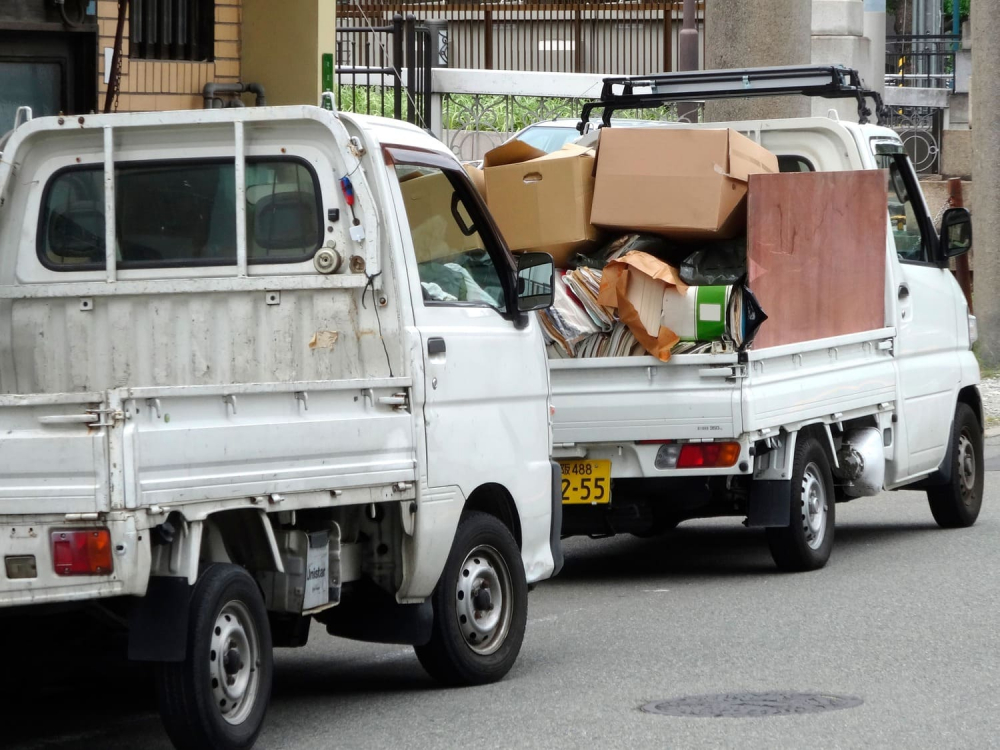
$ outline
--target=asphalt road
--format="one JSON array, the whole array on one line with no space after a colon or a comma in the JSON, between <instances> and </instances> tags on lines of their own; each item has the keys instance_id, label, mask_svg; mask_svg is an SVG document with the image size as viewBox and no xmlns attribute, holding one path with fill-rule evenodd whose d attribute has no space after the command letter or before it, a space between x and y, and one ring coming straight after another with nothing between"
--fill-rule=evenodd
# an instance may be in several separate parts
<instances>
[{"instance_id":1,"label":"asphalt road","mask_svg":"<svg viewBox=\"0 0 1000 750\"><path fill-rule=\"evenodd\" d=\"M306 750L324 748L686 748L690 747L789 748L963 748L1000 747L1000 655L997 631L1000 609L1000 438L989 443L985 508L974 528L949 532L936 528L922 493L896 493L839 506L835 554L824 570L807 574L779 574L773 567L761 533L743 529L736 520L692 522L659 539L573 540L567 543L567 565L561 576L531 594L528 632L519 661L504 682L476 689L444 690L429 681L409 649L361 644L329 638L317 627L307 648L277 653L275 694L258 748ZM74 662L51 674L51 689L19 696L9 673L0 678L8 695L0 705L0 745L25 748L167 748L144 673L92 658L87 674ZM817 714L755 718L673 718L642 713L640 706L659 699L742 691L797 691L852 696L864 700L858 707Z\"/></svg>"}]
</instances>

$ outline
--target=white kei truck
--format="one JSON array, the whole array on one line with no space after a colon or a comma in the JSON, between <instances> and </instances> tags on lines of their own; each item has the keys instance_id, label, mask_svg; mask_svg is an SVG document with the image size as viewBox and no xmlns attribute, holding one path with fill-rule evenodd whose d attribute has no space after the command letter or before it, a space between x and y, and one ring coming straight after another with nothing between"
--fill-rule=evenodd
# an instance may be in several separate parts
<instances>
[{"instance_id":1,"label":"white kei truck","mask_svg":"<svg viewBox=\"0 0 1000 750\"><path fill-rule=\"evenodd\" d=\"M334 635L413 646L426 671L444 684L467 685L497 681L511 669L523 642L529 586L556 574L562 565L558 468L552 463L548 378L539 324L531 311L552 303L552 260L542 252L513 260L461 164L440 142L412 125L301 106L36 118L24 109L0 153L0 630L25 617L59 617L74 605L100 606L108 620L127 623L129 658L152 663L165 730L178 748L248 749L262 728L272 684L272 646L303 645L313 618Z\"/></svg>"},{"instance_id":2,"label":"white kei truck","mask_svg":"<svg viewBox=\"0 0 1000 750\"><path fill-rule=\"evenodd\" d=\"M773 559L783 570L809 570L825 566L833 546L836 503L898 489L925 489L935 521L946 529L973 525L982 503L984 418L978 386L980 373L972 348L977 336L976 322L947 262L971 248L970 214L962 207L943 212L939 236L899 136L891 129L866 123L868 96L855 71L837 66L805 66L666 74L661 76L606 79L601 100L585 106L580 130L586 132L589 112L602 107L606 125L615 110L660 106L669 102L786 94L858 98L861 125L827 117L681 125L675 127L728 127L743 133L775 154L782 171L887 170L889 200L885 241L884 327L865 332L768 348L678 355L664 363L650 356L551 360L554 457L563 465L563 535L658 534L689 518L744 515L746 526L764 528Z\"/></svg>"}]
</instances>

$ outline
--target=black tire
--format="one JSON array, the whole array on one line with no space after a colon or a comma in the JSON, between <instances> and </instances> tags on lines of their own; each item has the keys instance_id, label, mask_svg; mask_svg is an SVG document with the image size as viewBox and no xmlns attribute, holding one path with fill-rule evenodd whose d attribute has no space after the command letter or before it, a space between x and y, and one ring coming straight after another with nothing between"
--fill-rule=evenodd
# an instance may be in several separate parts
<instances>
[{"instance_id":1,"label":"black tire","mask_svg":"<svg viewBox=\"0 0 1000 750\"><path fill-rule=\"evenodd\" d=\"M827 563L833 548L835 523L835 501L832 474L827 454L822 444L812 435L800 435L796 444L791 481L791 498L790 523L788 527L766 529L766 536L772 557L779 569L790 572L799 572L820 569Z\"/></svg>"},{"instance_id":2,"label":"black tire","mask_svg":"<svg viewBox=\"0 0 1000 750\"><path fill-rule=\"evenodd\" d=\"M520 552L509 530L496 517L477 511L465 513L460 523L445 568L432 596L434 620L431 640L425 645L415 647L417 657L427 672L440 683L453 686L479 685L499 681L509 672L519 654L527 622L527 585ZM495 590L500 590L499 612L493 617L497 607ZM496 619L497 623L490 636L487 626Z\"/></svg>"},{"instance_id":3,"label":"black tire","mask_svg":"<svg viewBox=\"0 0 1000 750\"><path fill-rule=\"evenodd\" d=\"M972 409L967 404L961 403L957 406L951 438L950 454L952 463L949 484L927 488L927 493L931 511L936 522L943 528L961 528L973 526L981 510L984 484L983 431Z\"/></svg>"},{"instance_id":4,"label":"black tire","mask_svg":"<svg viewBox=\"0 0 1000 750\"><path fill-rule=\"evenodd\" d=\"M204 570L192 592L189 622L187 658L183 662L157 664L156 682L161 716L167 733L178 750L244 750L253 746L261 729L270 697L273 666L271 637L266 609L256 582L243 568L229 564L214 564ZM220 690L225 692L227 686L219 683L218 677L227 675L235 682L228 689L237 691L244 682L256 687L251 696L248 686L242 701L233 702L231 692L226 710L220 706ZM244 663L243 656L256 653L255 665ZM225 717L224 709L233 717L235 724ZM256 636L256 650L251 646Z\"/></svg>"}]
</instances>

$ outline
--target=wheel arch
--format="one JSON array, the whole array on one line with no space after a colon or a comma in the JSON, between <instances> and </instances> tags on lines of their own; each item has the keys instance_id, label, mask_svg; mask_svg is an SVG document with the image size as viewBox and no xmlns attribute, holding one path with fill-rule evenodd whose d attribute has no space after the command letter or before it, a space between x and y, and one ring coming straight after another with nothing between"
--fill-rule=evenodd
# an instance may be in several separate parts
<instances>
[{"instance_id":1,"label":"wheel arch","mask_svg":"<svg viewBox=\"0 0 1000 750\"><path fill-rule=\"evenodd\" d=\"M521 522L515 501L507 488L498 483L488 483L479 486L471 493L465 503L464 511L479 511L495 517L508 528L514 538L519 550L522 550L522 539Z\"/></svg>"},{"instance_id":2,"label":"wheel arch","mask_svg":"<svg viewBox=\"0 0 1000 750\"><path fill-rule=\"evenodd\" d=\"M972 385L962 388L959 392L957 402L967 404L973 411L978 421L981 428L985 429L985 417L983 409L982 398L977 385Z\"/></svg>"}]
</instances>

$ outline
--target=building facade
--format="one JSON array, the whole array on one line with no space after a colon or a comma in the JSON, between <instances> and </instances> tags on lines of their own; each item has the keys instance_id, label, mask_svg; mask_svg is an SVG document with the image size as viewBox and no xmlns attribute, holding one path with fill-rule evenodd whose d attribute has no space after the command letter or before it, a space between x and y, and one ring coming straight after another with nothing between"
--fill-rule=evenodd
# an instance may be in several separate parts
<instances>
[{"instance_id":1,"label":"building facade","mask_svg":"<svg viewBox=\"0 0 1000 750\"><path fill-rule=\"evenodd\" d=\"M268 104L318 103L322 87L322 57L335 54L335 0L296 0L291 4L266 0L123 0L125 11L119 69L113 65L120 0L3 0L0 7L0 135L12 127L18 106L31 106L34 116L104 112L108 89L112 89L111 110L120 112L203 108L205 84L257 84L263 87ZM245 94L241 102L252 106L255 97ZM234 95L221 94L221 103L232 102Z\"/></svg>"}]
</instances>

